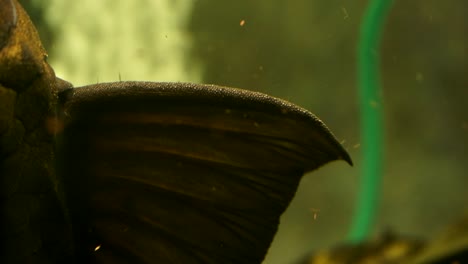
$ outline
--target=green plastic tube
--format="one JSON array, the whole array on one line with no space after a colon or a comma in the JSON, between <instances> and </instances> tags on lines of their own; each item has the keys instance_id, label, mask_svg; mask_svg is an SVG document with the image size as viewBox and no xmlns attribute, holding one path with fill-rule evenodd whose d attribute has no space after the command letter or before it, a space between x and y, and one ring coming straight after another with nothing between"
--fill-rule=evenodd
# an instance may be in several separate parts
<instances>
[{"instance_id":1,"label":"green plastic tube","mask_svg":"<svg viewBox=\"0 0 468 264\"><path fill-rule=\"evenodd\" d=\"M380 193L380 185L382 176L383 158L383 112L382 97L379 67L380 65L379 53L380 49L380 42L385 20L393 1L391 0L371 0L365 13L361 26L357 54L358 52L358 74L359 100L361 115L361 127L362 169L360 182L361 184L357 199L357 202L351 228L348 236L348 240L353 243L358 243L366 239L372 229L377 210Z\"/></svg>"}]
</instances>

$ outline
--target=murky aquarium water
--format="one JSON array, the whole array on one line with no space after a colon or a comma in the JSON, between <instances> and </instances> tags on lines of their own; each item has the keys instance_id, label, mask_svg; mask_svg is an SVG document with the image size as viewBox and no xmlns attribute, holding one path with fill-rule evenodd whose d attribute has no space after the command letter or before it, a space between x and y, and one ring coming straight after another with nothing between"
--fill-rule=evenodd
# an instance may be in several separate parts
<instances>
[{"instance_id":1,"label":"murky aquarium water","mask_svg":"<svg viewBox=\"0 0 468 264\"><path fill-rule=\"evenodd\" d=\"M72 1L50 0L20 1L37 29L48 56L47 60L57 76L77 87L98 83L136 81L167 82L185 82L233 87L259 92L288 101L310 111L323 121L353 160L353 167L341 160L334 161L304 175L290 204L280 218L278 229L270 246L260 245L254 236L264 231L243 229L243 219L236 217L224 219L234 225L225 227L233 232L239 232L239 243L254 252L260 247L268 247L264 260L234 257L218 263L255 263L276 264L323 263L359 263L368 256L381 264L384 258L411 259L416 263L426 263L453 256L457 262L468 255L468 107L468 2L463 0L443 1L321 1L299 0L292 1L250 0L231 1L215 0L90 0ZM193 256L194 263L209 263L210 258L196 250L206 246L179 238L171 240L174 248L182 248ZM274 141L277 131L295 130L289 121L271 127L269 140ZM191 170L187 169L179 180L196 187L198 183L191 179ZM214 256L223 255L224 248L221 240L218 252L210 252ZM230 182L224 185L218 192L230 192ZM253 152L246 160L263 160ZM199 118L210 118L211 112L207 110ZM107 247L104 243L95 247L96 252ZM194 225L193 219L187 218L186 226ZM268 186L256 186L265 192L269 192ZM442 240L447 249L436 243ZM258 222L264 221L260 212ZM269 212L269 204L263 211ZM196 146L203 148L203 142ZM237 184L250 184L246 181Z\"/></svg>"}]
</instances>

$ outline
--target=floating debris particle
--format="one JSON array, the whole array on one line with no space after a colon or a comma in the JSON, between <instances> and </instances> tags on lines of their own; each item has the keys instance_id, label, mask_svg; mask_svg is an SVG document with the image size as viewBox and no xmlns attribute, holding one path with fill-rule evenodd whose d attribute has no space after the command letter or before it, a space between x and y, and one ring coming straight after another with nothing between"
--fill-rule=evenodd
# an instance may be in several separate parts
<instances>
[{"instance_id":1,"label":"floating debris particle","mask_svg":"<svg viewBox=\"0 0 468 264\"><path fill-rule=\"evenodd\" d=\"M100 244L96 246L94 250L95 252L99 250L101 248L101 244Z\"/></svg>"},{"instance_id":2,"label":"floating debris particle","mask_svg":"<svg viewBox=\"0 0 468 264\"><path fill-rule=\"evenodd\" d=\"M416 75L416 81L418 82L422 82L424 79L424 75L420 72L419 71Z\"/></svg>"},{"instance_id":3,"label":"floating debris particle","mask_svg":"<svg viewBox=\"0 0 468 264\"><path fill-rule=\"evenodd\" d=\"M320 210L319 209L311 208L311 210L313 214L313 219L316 220L318 216L318 212L320 212Z\"/></svg>"},{"instance_id":4,"label":"floating debris particle","mask_svg":"<svg viewBox=\"0 0 468 264\"><path fill-rule=\"evenodd\" d=\"M346 8L344 7L341 8L343 13L344 14L343 19L345 19L349 18L349 15Z\"/></svg>"}]
</instances>

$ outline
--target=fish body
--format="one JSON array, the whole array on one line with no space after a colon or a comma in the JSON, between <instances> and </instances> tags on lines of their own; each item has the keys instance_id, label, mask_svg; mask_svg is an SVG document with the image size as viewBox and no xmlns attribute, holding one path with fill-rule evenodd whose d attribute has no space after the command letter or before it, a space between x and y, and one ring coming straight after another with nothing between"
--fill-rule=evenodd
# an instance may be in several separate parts
<instances>
[{"instance_id":1,"label":"fish body","mask_svg":"<svg viewBox=\"0 0 468 264\"><path fill-rule=\"evenodd\" d=\"M58 95L54 72L46 62L46 52L42 47L37 33L26 13L16 1L2 0L0 4L1 13L0 64L0 145L1 211L2 263L58 263L71 253L71 230L66 218L63 195L55 169L54 133L46 126L55 115Z\"/></svg>"}]
</instances>

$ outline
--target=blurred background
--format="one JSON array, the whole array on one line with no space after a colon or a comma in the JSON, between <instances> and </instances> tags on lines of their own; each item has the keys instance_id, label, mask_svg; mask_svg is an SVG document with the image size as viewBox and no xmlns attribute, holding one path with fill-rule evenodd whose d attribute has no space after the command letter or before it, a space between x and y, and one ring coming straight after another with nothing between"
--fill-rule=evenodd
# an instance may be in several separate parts
<instances>
[{"instance_id":1,"label":"blurred background","mask_svg":"<svg viewBox=\"0 0 468 264\"><path fill-rule=\"evenodd\" d=\"M346 238L354 208L354 202L358 188L361 164L359 120L356 80L356 46L359 27L367 1L313 0L243 0L231 1L209 0L93 0L71 1L49 0L22 0L23 4L39 29L41 37L49 53L49 60L58 75L78 86L100 82L127 80L177 81L218 84L259 91L288 100L313 112L325 122L349 151L355 162L353 169L342 162L336 162L304 177L296 196L281 220L280 228L264 264L295 263L315 250L326 248L341 242ZM379 210L374 235L390 230L401 234L429 239L468 210L468 66L468 1L413 0L395 2L388 19L381 50L382 58L383 96L385 112L385 164Z\"/></svg>"}]
</instances>

